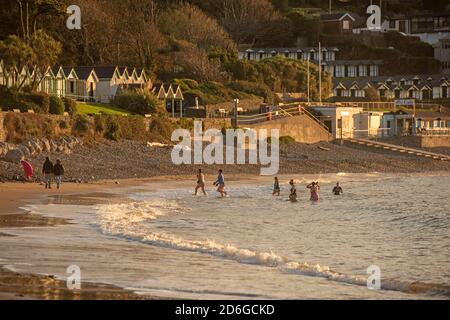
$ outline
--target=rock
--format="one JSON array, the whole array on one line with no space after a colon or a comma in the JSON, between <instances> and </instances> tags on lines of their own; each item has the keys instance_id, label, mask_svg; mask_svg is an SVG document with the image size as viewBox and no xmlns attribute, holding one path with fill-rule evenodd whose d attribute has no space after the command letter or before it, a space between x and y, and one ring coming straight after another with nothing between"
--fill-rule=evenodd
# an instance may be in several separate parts
<instances>
[{"instance_id":1,"label":"rock","mask_svg":"<svg viewBox=\"0 0 450 320\"><path fill-rule=\"evenodd\" d=\"M0 142L0 157L5 156L9 149L7 144L5 143Z\"/></svg>"},{"instance_id":2,"label":"rock","mask_svg":"<svg viewBox=\"0 0 450 320\"><path fill-rule=\"evenodd\" d=\"M4 157L4 161L14 163L19 163L24 159L24 155L22 151L19 149L11 149L13 150L9 150Z\"/></svg>"},{"instance_id":3,"label":"rock","mask_svg":"<svg viewBox=\"0 0 450 320\"><path fill-rule=\"evenodd\" d=\"M50 142L47 138L43 138L41 139L42 147L43 151L46 152L51 152L52 150L52 148Z\"/></svg>"},{"instance_id":4,"label":"rock","mask_svg":"<svg viewBox=\"0 0 450 320\"><path fill-rule=\"evenodd\" d=\"M53 152L57 151L58 147L59 146L55 143L56 142L52 140L49 142L50 146L50 151Z\"/></svg>"},{"instance_id":5,"label":"rock","mask_svg":"<svg viewBox=\"0 0 450 320\"><path fill-rule=\"evenodd\" d=\"M24 157L29 157L33 154L32 153L28 147L23 145L19 145L16 149L21 151L21 152Z\"/></svg>"}]
</instances>

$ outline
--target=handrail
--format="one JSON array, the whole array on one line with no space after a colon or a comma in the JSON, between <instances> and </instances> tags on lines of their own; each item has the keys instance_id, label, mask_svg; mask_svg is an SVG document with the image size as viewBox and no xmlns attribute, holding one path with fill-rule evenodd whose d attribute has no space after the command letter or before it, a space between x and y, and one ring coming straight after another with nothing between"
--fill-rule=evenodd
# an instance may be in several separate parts
<instances>
[{"instance_id":1,"label":"handrail","mask_svg":"<svg viewBox=\"0 0 450 320\"><path fill-rule=\"evenodd\" d=\"M308 116L318 123L322 128L323 129L330 135L332 134L328 131L331 129L327 126L315 116L305 108L302 108L302 109L307 116Z\"/></svg>"}]
</instances>

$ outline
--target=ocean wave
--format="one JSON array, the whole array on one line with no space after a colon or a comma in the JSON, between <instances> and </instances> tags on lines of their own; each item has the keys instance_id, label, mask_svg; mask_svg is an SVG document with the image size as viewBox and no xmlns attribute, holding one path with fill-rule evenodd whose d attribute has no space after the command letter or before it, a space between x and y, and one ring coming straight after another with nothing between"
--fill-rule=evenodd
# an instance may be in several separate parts
<instances>
[{"instance_id":1,"label":"ocean wave","mask_svg":"<svg viewBox=\"0 0 450 320\"><path fill-rule=\"evenodd\" d=\"M367 287L368 276L350 275L331 270L328 266L292 261L273 252L260 252L227 244L221 244L211 240L188 240L169 233L155 232L151 229L143 228L142 223L147 220L153 220L170 213L182 214L182 209L175 202L166 200L153 200L149 201L137 202L123 204L103 205L97 208L100 218L100 226L103 233L138 242L160 247L183 251L187 251L211 255L217 257L235 261L245 264L250 264L275 268L287 273L324 278L331 281ZM394 279L381 279L381 289L418 294L435 294L450 297L450 287L446 285L399 281Z\"/></svg>"}]
</instances>

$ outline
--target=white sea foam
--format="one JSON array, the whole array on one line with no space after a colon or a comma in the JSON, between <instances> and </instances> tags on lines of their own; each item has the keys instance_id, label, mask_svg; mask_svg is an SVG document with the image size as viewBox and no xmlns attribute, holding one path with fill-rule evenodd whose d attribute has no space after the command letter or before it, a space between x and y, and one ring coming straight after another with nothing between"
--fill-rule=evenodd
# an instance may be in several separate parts
<instances>
[{"instance_id":1,"label":"white sea foam","mask_svg":"<svg viewBox=\"0 0 450 320\"><path fill-rule=\"evenodd\" d=\"M182 214L182 209L173 201L160 199L155 200L122 204L104 205L97 207L100 218L100 226L103 233L155 246L212 255L213 256L236 261L240 263L257 265L275 268L287 273L324 278L333 281L361 286L367 286L367 276L349 275L331 270L328 266L292 261L273 252L260 252L227 244L221 244L211 240L188 240L169 233L157 232L148 224L143 225L145 221L153 221L167 214ZM412 289L413 284L392 280L383 280L382 289L407 292L412 290L416 291L416 287ZM448 287L433 287L433 285L422 285L423 292L436 291L449 295Z\"/></svg>"}]
</instances>

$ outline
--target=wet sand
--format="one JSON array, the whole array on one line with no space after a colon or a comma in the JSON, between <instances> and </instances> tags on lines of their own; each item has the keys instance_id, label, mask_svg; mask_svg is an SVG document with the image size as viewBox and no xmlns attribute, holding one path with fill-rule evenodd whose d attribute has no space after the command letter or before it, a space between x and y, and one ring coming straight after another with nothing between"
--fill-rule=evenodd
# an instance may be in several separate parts
<instances>
[{"instance_id":1,"label":"wet sand","mask_svg":"<svg viewBox=\"0 0 450 320\"><path fill-rule=\"evenodd\" d=\"M19 207L32 203L72 203L93 204L114 199L114 193L99 193L99 189L113 189L127 184L131 185L131 181L121 181L119 186L110 180L93 184L65 184L62 190L46 190L42 185L33 183L5 183L0 185L0 242L2 237L11 237L14 236L2 231L3 228L19 228L52 226L71 223L63 219L44 217L26 212ZM5 269L0 264L0 300L34 299L89 300L134 300L151 299L147 297L143 297L121 288L108 285L91 283L83 283L81 290L68 290L65 281L59 280L50 275L48 276L16 273Z\"/></svg>"},{"instance_id":2,"label":"wet sand","mask_svg":"<svg viewBox=\"0 0 450 320\"><path fill-rule=\"evenodd\" d=\"M123 202L127 200L117 191L128 188L139 189L145 184L145 191L161 188L174 188L178 187L195 188L195 178L189 176L168 176L145 179L108 180L89 184L65 183L61 190L53 189L48 191L40 183L6 183L0 184L0 242L2 237L14 237L1 229L8 228L45 227L71 223L66 219L44 217L24 211L21 207L28 204L41 203L94 205L100 203ZM80 291L74 291L68 290L64 281L58 280L51 276L47 276L17 273L7 270L0 265L0 300L21 299L51 299L76 300L81 299L90 300L94 299L103 300L124 300L161 299L157 297L143 297L123 289L108 285L91 283L85 284ZM237 183L244 183L262 178L253 176L229 175L228 180Z\"/></svg>"}]
</instances>

